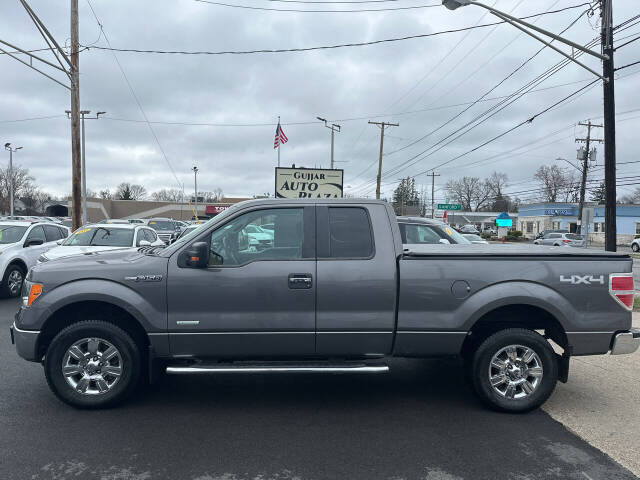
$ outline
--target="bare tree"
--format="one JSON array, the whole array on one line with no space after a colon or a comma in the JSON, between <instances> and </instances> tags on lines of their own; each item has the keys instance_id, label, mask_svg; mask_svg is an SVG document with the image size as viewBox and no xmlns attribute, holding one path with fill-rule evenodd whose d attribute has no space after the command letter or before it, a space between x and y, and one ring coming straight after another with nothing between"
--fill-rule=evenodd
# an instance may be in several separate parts
<instances>
[{"instance_id":1,"label":"bare tree","mask_svg":"<svg viewBox=\"0 0 640 480\"><path fill-rule=\"evenodd\" d=\"M566 195L571 179L556 165L550 165L552 166L542 165L536 172L535 177L540 183L542 191L542 199L546 202L558 202L564 192Z\"/></svg>"},{"instance_id":2,"label":"bare tree","mask_svg":"<svg viewBox=\"0 0 640 480\"><path fill-rule=\"evenodd\" d=\"M484 181L477 177L463 177L462 179L456 180L453 179L448 181L445 188L448 194L453 200L462 205L462 209L468 211L477 211L487 204L491 197L491 191L487 181Z\"/></svg>"},{"instance_id":3,"label":"bare tree","mask_svg":"<svg viewBox=\"0 0 640 480\"><path fill-rule=\"evenodd\" d=\"M102 199L113 199L114 197L113 193L107 188L99 191L99 197Z\"/></svg>"},{"instance_id":4,"label":"bare tree","mask_svg":"<svg viewBox=\"0 0 640 480\"><path fill-rule=\"evenodd\" d=\"M182 190L173 188L174 189L162 189L151 194L151 198L155 201L164 201L177 202L182 200L183 194Z\"/></svg>"},{"instance_id":5,"label":"bare tree","mask_svg":"<svg viewBox=\"0 0 640 480\"><path fill-rule=\"evenodd\" d=\"M18 165L14 165L12 171L12 180L9 179L9 175L8 168L0 168L0 209L4 212L8 212L10 207L9 193L10 191L10 180L13 183L14 199L22 197L26 191L33 187L34 178L29 174L29 170Z\"/></svg>"},{"instance_id":6,"label":"bare tree","mask_svg":"<svg viewBox=\"0 0 640 480\"><path fill-rule=\"evenodd\" d=\"M146 196L146 190L144 186L136 184L131 184L127 182L122 182L117 188L115 195L117 199L122 200L143 200Z\"/></svg>"}]
</instances>

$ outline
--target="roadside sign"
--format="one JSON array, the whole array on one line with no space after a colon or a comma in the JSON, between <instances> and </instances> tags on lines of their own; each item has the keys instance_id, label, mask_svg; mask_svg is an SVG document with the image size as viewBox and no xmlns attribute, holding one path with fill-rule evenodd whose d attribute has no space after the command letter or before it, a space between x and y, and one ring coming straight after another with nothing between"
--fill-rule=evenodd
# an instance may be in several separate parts
<instances>
[{"instance_id":1,"label":"roadside sign","mask_svg":"<svg viewBox=\"0 0 640 480\"><path fill-rule=\"evenodd\" d=\"M452 204L446 203L448 204L439 204L438 203L437 208L441 210L454 210L461 211L461 204Z\"/></svg>"},{"instance_id":2,"label":"roadside sign","mask_svg":"<svg viewBox=\"0 0 640 480\"><path fill-rule=\"evenodd\" d=\"M343 194L343 170L339 169L319 169L291 168L277 167L275 170L275 194L276 198L342 198Z\"/></svg>"}]
</instances>

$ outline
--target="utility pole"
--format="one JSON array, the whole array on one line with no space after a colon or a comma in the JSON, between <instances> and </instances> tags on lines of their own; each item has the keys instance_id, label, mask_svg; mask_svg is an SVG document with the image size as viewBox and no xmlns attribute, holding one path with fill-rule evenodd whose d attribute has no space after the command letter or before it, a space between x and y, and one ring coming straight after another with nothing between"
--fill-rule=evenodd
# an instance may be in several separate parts
<instances>
[{"instance_id":1,"label":"utility pole","mask_svg":"<svg viewBox=\"0 0 640 480\"><path fill-rule=\"evenodd\" d=\"M602 142L602 139L591 139L591 128L602 128L602 125L593 125L589 119L586 123L580 121L578 125L587 127L587 134L586 138L580 138L576 139L576 142L585 142L585 150L582 158L583 162L581 170L582 176L579 199L578 220L578 224L580 227L580 232L586 231L582 225L583 212L584 206L586 186L590 154L590 145L592 141L597 142Z\"/></svg>"},{"instance_id":2,"label":"utility pole","mask_svg":"<svg viewBox=\"0 0 640 480\"><path fill-rule=\"evenodd\" d=\"M8 176L9 186L10 208L10 216L13 217L14 215L14 180L12 160L12 154L17 151L23 148L22 146L12 148L10 143L5 143L5 149L9 151L10 155L9 162Z\"/></svg>"},{"instance_id":3,"label":"utility pole","mask_svg":"<svg viewBox=\"0 0 640 480\"><path fill-rule=\"evenodd\" d=\"M71 65L71 122L72 178L72 226L74 230L81 226L81 185L82 179L80 133L80 120L79 115L80 109L79 86L79 31L78 0L70 0L70 29L71 51L70 59Z\"/></svg>"},{"instance_id":4,"label":"utility pole","mask_svg":"<svg viewBox=\"0 0 640 480\"><path fill-rule=\"evenodd\" d=\"M377 178L376 195L376 199L380 199L381 176L382 174L382 163L384 140L384 136L385 128L389 126L399 127L399 123L381 122L376 122L368 121L368 123L378 126L381 130L380 145L379 157Z\"/></svg>"},{"instance_id":5,"label":"utility pole","mask_svg":"<svg viewBox=\"0 0 640 480\"><path fill-rule=\"evenodd\" d=\"M604 115L604 140L605 184L605 250L615 252L617 241L616 208L616 164L615 103L614 70L613 21L612 0L601 0L601 9L602 23L601 32L602 54L606 57L603 61L603 75L605 79L603 83Z\"/></svg>"},{"instance_id":6,"label":"utility pole","mask_svg":"<svg viewBox=\"0 0 640 480\"><path fill-rule=\"evenodd\" d=\"M341 125L337 124L329 124L326 119L319 117L315 117L319 120L324 122L326 128L329 128L331 131L331 147L330 168L334 170L334 135L336 131L339 132L341 131Z\"/></svg>"},{"instance_id":7,"label":"utility pole","mask_svg":"<svg viewBox=\"0 0 640 480\"><path fill-rule=\"evenodd\" d=\"M435 177L440 176L440 174L436 174L434 171L426 175L432 177L432 181L431 202L431 216L432 220L435 216L434 214L435 212L435 204L434 199L435 199L434 195L435 191Z\"/></svg>"},{"instance_id":8,"label":"utility pole","mask_svg":"<svg viewBox=\"0 0 640 480\"><path fill-rule=\"evenodd\" d=\"M194 173L194 208L196 216L196 222L198 219L197 210L198 200L197 179L197 174L199 170L197 166L192 166L192 170Z\"/></svg>"}]
</instances>

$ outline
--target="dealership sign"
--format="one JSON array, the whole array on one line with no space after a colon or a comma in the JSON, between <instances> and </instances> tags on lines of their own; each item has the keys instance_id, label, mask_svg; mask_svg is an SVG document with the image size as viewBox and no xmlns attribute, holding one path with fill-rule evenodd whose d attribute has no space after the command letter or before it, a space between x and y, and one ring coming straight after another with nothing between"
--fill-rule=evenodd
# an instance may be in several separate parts
<instances>
[{"instance_id":1,"label":"dealership sign","mask_svg":"<svg viewBox=\"0 0 640 480\"><path fill-rule=\"evenodd\" d=\"M294 168L285 168L277 167L275 173L275 194L276 198L342 198L343 194L343 170Z\"/></svg>"},{"instance_id":2,"label":"dealership sign","mask_svg":"<svg viewBox=\"0 0 640 480\"><path fill-rule=\"evenodd\" d=\"M205 210L205 214L208 215L216 215L222 212L230 207L230 205L206 205Z\"/></svg>"},{"instance_id":3,"label":"dealership sign","mask_svg":"<svg viewBox=\"0 0 640 480\"><path fill-rule=\"evenodd\" d=\"M570 216L575 215L573 209L545 209L545 215L560 216Z\"/></svg>"}]
</instances>

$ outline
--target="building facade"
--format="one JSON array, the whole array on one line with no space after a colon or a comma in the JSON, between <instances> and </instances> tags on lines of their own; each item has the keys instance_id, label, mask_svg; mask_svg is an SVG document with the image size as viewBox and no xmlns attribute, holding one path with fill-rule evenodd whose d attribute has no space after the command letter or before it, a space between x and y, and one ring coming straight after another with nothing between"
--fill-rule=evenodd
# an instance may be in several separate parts
<instances>
[{"instance_id":1,"label":"building facade","mask_svg":"<svg viewBox=\"0 0 640 480\"><path fill-rule=\"evenodd\" d=\"M585 210L593 210L592 219L581 229L578 225L578 203L538 203L520 206L518 216L518 227L526 238L532 239L545 230L566 230L573 233L587 234L591 244L604 244L604 229L605 225L604 210L604 205L585 204ZM629 245L633 239L635 235L640 235L640 205L616 205L617 241L618 245Z\"/></svg>"}]
</instances>

